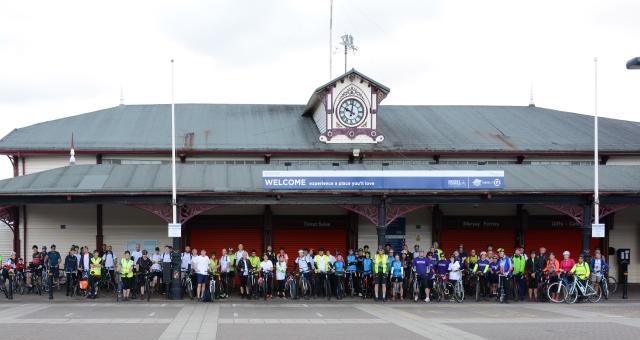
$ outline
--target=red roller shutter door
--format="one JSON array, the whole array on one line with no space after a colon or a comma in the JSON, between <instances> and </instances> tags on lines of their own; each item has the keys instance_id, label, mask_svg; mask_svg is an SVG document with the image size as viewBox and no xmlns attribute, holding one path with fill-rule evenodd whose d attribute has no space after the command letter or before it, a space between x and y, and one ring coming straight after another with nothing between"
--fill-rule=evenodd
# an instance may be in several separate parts
<instances>
[{"instance_id":1,"label":"red roller shutter door","mask_svg":"<svg viewBox=\"0 0 640 340\"><path fill-rule=\"evenodd\" d=\"M561 253L567 250L571 253L571 257L576 260L581 251L582 239L582 230L578 228L567 228L563 229L545 228L530 228L525 233L525 247L527 254L532 250L538 251L540 247L544 246L548 252L554 252L556 256L561 257ZM600 246L600 239L590 238L590 248L592 252Z\"/></svg>"},{"instance_id":2,"label":"red roller shutter door","mask_svg":"<svg viewBox=\"0 0 640 340\"><path fill-rule=\"evenodd\" d=\"M347 230L334 228L332 229L316 229L288 228L278 228L274 229L273 242L274 249L277 253L280 248L284 248L289 257L288 266L292 266L298 250L302 248L313 248L317 254L317 249L322 248L329 250L334 255L337 248L344 257L347 247Z\"/></svg>"},{"instance_id":3,"label":"red roller shutter door","mask_svg":"<svg viewBox=\"0 0 640 340\"><path fill-rule=\"evenodd\" d=\"M504 248L509 254L515 249L515 229L509 229L448 229L442 229L440 246L448 257L454 250L457 250L460 243L462 243L466 252L470 252L473 248L478 253L486 249L488 244L492 244L494 251L500 248Z\"/></svg>"},{"instance_id":4,"label":"red roller shutter door","mask_svg":"<svg viewBox=\"0 0 640 340\"><path fill-rule=\"evenodd\" d=\"M213 228L193 228L190 232L190 247L198 249L199 252L203 247L209 255L214 251L219 258L223 248L233 247L236 252L239 243L243 244L245 250L250 251L254 248L260 256L263 251L262 247L263 241L262 228L246 228L234 227L224 228L217 227Z\"/></svg>"}]
</instances>

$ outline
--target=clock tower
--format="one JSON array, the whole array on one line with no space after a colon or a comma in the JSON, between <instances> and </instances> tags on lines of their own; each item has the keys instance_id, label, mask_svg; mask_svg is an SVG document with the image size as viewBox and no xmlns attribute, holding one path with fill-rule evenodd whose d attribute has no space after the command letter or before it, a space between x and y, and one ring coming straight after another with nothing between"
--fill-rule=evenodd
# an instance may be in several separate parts
<instances>
[{"instance_id":1,"label":"clock tower","mask_svg":"<svg viewBox=\"0 0 640 340\"><path fill-rule=\"evenodd\" d=\"M313 118L320 132L319 140L326 143L376 143L384 141L384 137L377 128L377 115L380 102L386 97L390 90L385 86L372 80L353 69L315 90L305 109L304 115Z\"/></svg>"}]
</instances>

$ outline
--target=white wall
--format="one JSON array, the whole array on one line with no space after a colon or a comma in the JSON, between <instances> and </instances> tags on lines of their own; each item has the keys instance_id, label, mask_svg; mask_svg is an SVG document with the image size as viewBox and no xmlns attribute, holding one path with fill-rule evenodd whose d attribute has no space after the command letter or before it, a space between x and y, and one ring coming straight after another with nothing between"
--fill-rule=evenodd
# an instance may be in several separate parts
<instances>
[{"instance_id":1,"label":"white wall","mask_svg":"<svg viewBox=\"0 0 640 340\"><path fill-rule=\"evenodd\" d=\"M22 173L22 166L20 163L19 170L22 175L29 174L61 167L68 166L69 164L69 155L61 156L56 156L50 155L48 156L33 156L25 157L25 173ZM76 164L82 165L87 164L96 164L96 159L94 155L76 155Z\"/></svg>"},{"instance_id":2,"label":"white wall","mask_svg":"<svg viewBox=\"0 0 640 340\"><path fill-rule=\"evenodd\" d=\"M411 212L405 215L406 221L406 235L405 241L412 251L415 244L419 244L421 249L428 249L432 242L431 237L432 230L431 209L429 208L423 208ZM358 243L358 248L361 248L365 245L369 245L370 249L375 250L377 247L377 234L375 225L365 217L359 216ZM417 226L421 226L418 230Z\"/></svg>"},{"instance_id":3,"label":"white wall","mask_svg":"<svg viewBox=\"0 0 640 340\"><path fill-rule=\"evenodd\" d=\"M121 257L126 249L128 240L154 240L161 249L166 245L172 245L172 239L168 237L167 224L160 218L148 212L137 208L121 205L103 205L103 226L104 244L112 245L113 250L117 257Z\"/></svg>"},{"instance_id":4,"label":"white wall","mask_svg":"<svg viewBox=\"0 0 640 340\"><path fill-rule=\"evenodd\" d=\"M68 204L70 205L59 204L57 205L31 205L27 206L27 247L26 251L27 257L27 261L31 261L31 248L34 244L39 246L46 245L48 249L51 244L56 244L58 250L64 258L66 255L71 245L88 246L92 249L95 247L96 225L96 205L90 205ZM61 229L60 225L65 225L65 229ZM24 216L20 219L24 222Z\"/></svg>"},{"instance_id":5,"label":"white wall","mask_svg":"<svg viewBox=\"0 0 640 340\"><path fill-rule=\"evenodd\" d=\"M0 222L0 255L5 260L13 250L13 233L9 227L5 223Z\"/></svg>"},{"instance_id":6,"label":"white wall","mask_svg":"<svg viewBox=\"0 0 640 340\"><path fill-rule=\"evenodd\" d=\"M634 283L640 283L640 209L636 206L631 207L616 213L614 220L614 229L610 231L610 246L617 249L622 248L629 248L631 252L631 263L628 268L629 272L629 282ZM616 256L614 255L609 257L609 262L612 268L611 274L617 276L617 265Z\"/></svg>"},{"instance_id":7,"label":"white wall","mask_svg":"<svg viewBox=\"0 0 640 340\"><path fill-rule=\"evenodd\" d=\"M636 156L613 156L608 159L607 164L608 165L640 165L640 157Z\"/></svg>"}]
</instances>

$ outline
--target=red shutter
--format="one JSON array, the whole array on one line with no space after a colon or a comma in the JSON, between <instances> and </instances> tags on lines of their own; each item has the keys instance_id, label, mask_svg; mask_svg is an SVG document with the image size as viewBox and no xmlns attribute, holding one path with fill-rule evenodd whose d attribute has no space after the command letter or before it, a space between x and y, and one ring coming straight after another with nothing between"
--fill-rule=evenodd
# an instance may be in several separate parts
<instances>
[{"instance_id":1,"label":"red shutter","mask_svg":"<svg viewBox=\"0 0 640 340\"><path fill-rule=\"evenodd\" d=\"M199 252L203 247L210 256L213 250L219 258L222 248L226 248L233 247L236 252L239 243L243 244L245 250L249 252L254 249L256 250L258 255L261 255L263 251L262 248L263 241L262 228L247 228L233 227L227 228L214 227L210 228L193 228L190 232L190 247L198 249Z\"/></svg>"},{"instance_id":2,"label":"red shutter","mask_svg":"<svg viewBox=\"0 0 640 340\"><path fill-rule=\"evenodd\" d=\"M559 259L563 251L567 250L571 253L571 257L576 260L581 251L582 237L582 230L578 228L530 228L525 233L525 248L528 254L532 249L537 251L543 246L547 249L547 253L554 252ZM594 249L600 247L600 239L590 238L590 248L593 254Z\"/></svg>"},{"instance_id":3,"label":"red shutter","mask_svg":"<svg viewBox=\"0 0 640 340\"><path fill-rule=\"evenodd\" d=\"M446 229L442 229L440 246L448 257L453 251L458 249L459 244L463 244L466 252L470 253L471 249L475 249L477 254L486 249L488 244L493 245L494 252L499 248L504 248L507 253L512 253L515 247L515 229Z\"/></svg>"},{"instance_id":4,"label":"red shutter","mask_svg":"<svg viewBox=\"0 0 640 340\"><path fill-rule=\"evenodd\" d=\"M347 245L347 230L342 228L340 229L315 229L287 228L275 228L273 236L273 248L278 253L280 248L284 248L289 257L289 261L288 266L292 266L295 258L299 249L310 248L314 248L316 255L318 249L322 247L326 250L330 250L333 256L337 248L345 257Z\"/></svg>"}]
</instances>

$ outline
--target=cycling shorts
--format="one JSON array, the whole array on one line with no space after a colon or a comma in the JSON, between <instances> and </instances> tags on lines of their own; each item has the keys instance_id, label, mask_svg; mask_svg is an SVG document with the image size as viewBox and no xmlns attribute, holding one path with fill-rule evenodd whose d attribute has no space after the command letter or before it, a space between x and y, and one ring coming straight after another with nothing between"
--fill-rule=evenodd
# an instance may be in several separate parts
<instances>
[{"instance_id":1,"label":"cycling shorts","mask_svg":"<svg viewBox=\"0 0 640 340\"><path fill-rule=\"evenodd\" d=\"M387 280L387 274L385 273L380 273L375 275L374 282L376 284L386 284Z\"/></svg>"}]
</instances>

